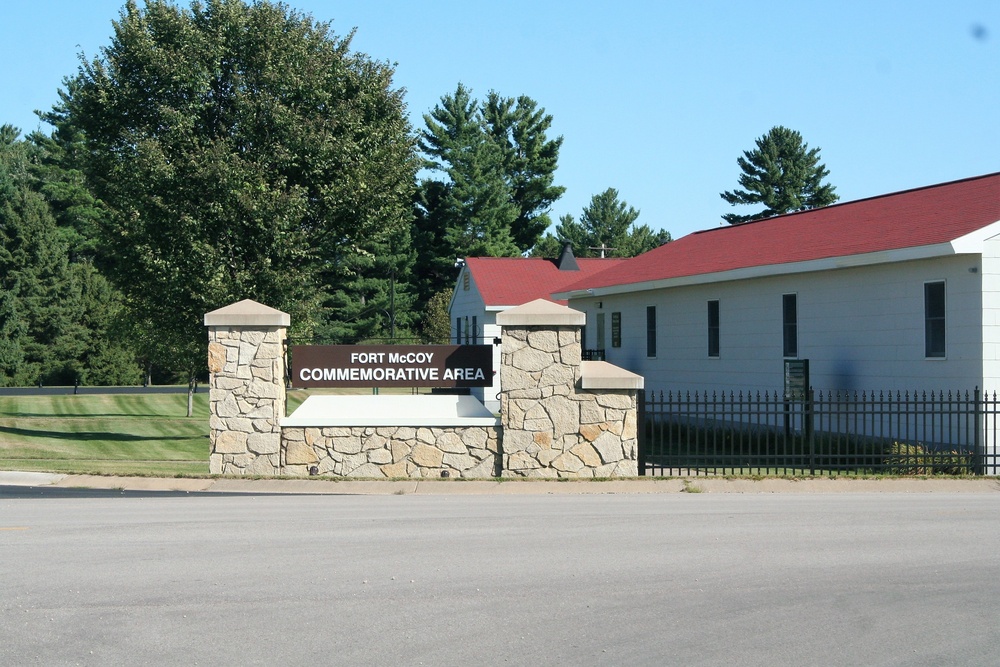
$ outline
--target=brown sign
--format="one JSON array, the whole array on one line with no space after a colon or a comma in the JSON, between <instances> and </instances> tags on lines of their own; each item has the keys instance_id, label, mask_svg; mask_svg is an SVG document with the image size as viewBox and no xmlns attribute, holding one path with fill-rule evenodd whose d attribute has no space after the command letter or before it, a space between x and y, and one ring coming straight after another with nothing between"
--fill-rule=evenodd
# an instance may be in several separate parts
<instances>
[{"instance_id":1,"label":"brown sign","mask_svg":"<svg viewBox=\"0 0 1000 667\"><path fill-rule=\"evenodd\" d=\"M493 382L493 348L488 345L375 345L367 346L330 345L326 346L295 346L291 347L292 385L301 388L324 387L468 387L491 386Z\"/></svg>"}]
</instances>

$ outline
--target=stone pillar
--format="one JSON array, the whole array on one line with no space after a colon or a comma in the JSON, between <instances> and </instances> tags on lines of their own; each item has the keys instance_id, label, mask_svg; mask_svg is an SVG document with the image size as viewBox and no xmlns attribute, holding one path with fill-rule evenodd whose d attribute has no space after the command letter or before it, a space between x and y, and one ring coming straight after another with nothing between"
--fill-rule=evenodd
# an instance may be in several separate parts
<instances>
[{"instance_id":1,"label":"stone pillar","mask_svg":"<svg viewBox=\"0 0 1000 667\"><path fill-rule=\"evenodd\" d=\"M538 300L498 314L497 321L502 327L501 406L503 469L504 476L549 477L590 477L633 476L637 474L636 402L637 389L642 387L642 377L603 362L581 362L581 328L585 322L585 314L544 300Z\"/></svg>"},{"instance_id":2,"label":"stone pillar","mask_svg":"<svg viewBox=\"0 0 1000 667\"><path fill-rule=\"evenodd\" d=\"M284 345L286 330L290 322L290 315L250 300L245 300L206 314L204 320L209 332L208 364L210 373L210 474L275 476L280 473L281 432L280 421L285 415L285 368Z\"/></svg>"}]
</instances>

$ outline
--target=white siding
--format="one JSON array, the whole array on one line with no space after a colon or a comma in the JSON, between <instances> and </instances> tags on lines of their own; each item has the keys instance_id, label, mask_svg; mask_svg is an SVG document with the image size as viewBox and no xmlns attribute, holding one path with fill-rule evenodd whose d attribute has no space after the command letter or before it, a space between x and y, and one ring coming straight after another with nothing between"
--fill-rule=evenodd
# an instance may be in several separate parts
<instances>
[{"instance_id":1,"label":"white siding","mask_svg":"<svg viewBox=\"0 0 1000 667\"><path fill-rule=\"evenodd\" d=\"M456 334L456 318L467 318L470 326L475 316L477 327L481 333L485 324L495 324L495 313L487 313L484 301L474 280L469 274L469 289L464 289L464 279L469 270L467 266L463 266L457 280L450 309L450 323L453 342ZM458 343L464 344L464 339Z\"/></svg>"},{"instance_id":2,"label":"white siding","mask_svg":"<svg viewBox=\"0 0 1000 667\"><path fill-rule=\"evenodd\" d=\"M569 305L588 314L587 346L594 347L593 323L596 312L622 312L622 348L605 347L608 361L643 375L649 389L714 390L781 390L783 381L782 330L782 294L794 293L798 296L798 358L809 359L811 385L818 389L879 390L964 390L984 385L983 360L986 348L1000 355L1000 338L995 321L1000 319L1000 258L992 261L991 325L984 330L983 275L978 254L720 283L574 300ZM924 282L946 282L946 359L924 359ZM707 301L716 299L720 302L721 337L719 358L707 357ZM657 306L657 358L646 359L645 307ZM1000 361L993 360L991 382L1000 377Z\"/></svg>"},{"instance_id":3,"label":"white siding","mask_svg":"<svg viewBox=\"0 0 1000 667\"><path fill-rule=\"evenodd\" d=\"M983 386L992 391L1000 391L1000 238L994 238L985 242L980 272L982 276L982 309L984 338L982 351L984 370Z\"/></svg>"},{"instance_id":4,"label":"white siding","mask_svg":"<svg viewBox=\"0 0 1000 667\"><path fill-rule=\"evenodd\" d=\"M488 324L483 327L483 338L479 344L493 345L493 367L494 373L492 386L473 388L472 395L481 401L487 409L494 413L498 413L500 409L500 401L499 397L501 389L500 384L501 346L493 344L493 340L501 338L501 327L495 324Z\"/></svg>"},{"instance_id":5,"label":"white siding","mask_svg":"<svg viewBox=\"0 0 1000 667\"><path fill-rule=\"evenodd\" d=\"M465 290L464 281L469 267L463 267L457 280L450 308L450 323L453 340L456 333L456 319L462 317L463 323L467 319L470 327L475 318L478 337L474 340L470 338L470 343L492 345L494 338L500 338L500 329L496 324L497 311L488 310L474 279L469 274L469 288ZM500 346L494 346L494 381L492 387L473 388L471 394L481 401L491 412L499 412L500 373ZM457 344L465 344L464 338Z\"/></svg>"}]
</instances>

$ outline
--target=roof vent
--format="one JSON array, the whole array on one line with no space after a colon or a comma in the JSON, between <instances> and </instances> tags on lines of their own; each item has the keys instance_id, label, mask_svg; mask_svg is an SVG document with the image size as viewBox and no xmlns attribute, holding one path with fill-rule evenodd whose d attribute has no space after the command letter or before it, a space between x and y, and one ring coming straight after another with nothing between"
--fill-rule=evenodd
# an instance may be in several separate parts
<instances>
[{"instance_id":1,"label":"roof vent","mask_svg":"<svg viewBox=\"0 0 1000 667\"><path fill-rule=\"evenodd\" d=\"M557 262L557 268L561 271L579 271L580 269L572 250L572 243L566 243L563 247L561 254Z\"/></svg>"}]
</instances>

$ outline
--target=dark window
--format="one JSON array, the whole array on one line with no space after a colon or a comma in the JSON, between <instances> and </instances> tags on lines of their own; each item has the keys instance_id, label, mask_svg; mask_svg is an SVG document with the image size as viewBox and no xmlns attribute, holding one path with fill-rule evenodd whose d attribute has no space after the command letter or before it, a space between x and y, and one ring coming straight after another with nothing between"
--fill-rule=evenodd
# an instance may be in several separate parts
<instances>
[{"instance_id":1,"label":"dark window","mask_svg":"<svg viewBox=\"0 0 1000 667\"><path fill-rule=\"evenodd\" d=\"M462 330L462 321L461 317L456 317L456 327L455 338L456 344L461 344Z\"/></svg>"},{"instance_id":2,"label":"dark window","mask_svg":"<svg viewBox=\"0 0 1000 667\"><path fill-rule=\"evenodd\" d=\"M613 312L611 319L611 326L612 348L621 348L621 312Z\"/></svg>"},{"instance_id":3,"label":"dark window","mask_svg":"<svg viewBox=\"0 0 1000 667\"><path fill-rule=\"evenodd\" d=\"M656 357L656 306L647 306L646 311L646 335L647 357Z\"/></svg>"},{"instance_id":4,"label":"dark window","mask_svg":"<svg viewBox=\"0 0 1000 667\"><path fill-rule=\"evenodd\" d=\"M945 282L933 282L924 284L925 312L925 356L931 358L945 358L945 335L946 331L945 322Z\"/></svg>"},{"instance_id":5,"label":"dark window","mask_svg":"<svg viewBox=\"0 0 1000 667\"><path fill-rule=\"evenodd\" d=\"M464 329L464 342L467 346L470 342L470 333L469 320L468 316L465 316ZM458 342L461 344L461 341Z\"/></svg>"},{"instance_id":6,"label":"dark window","mask_svg":"<svg viewBox=\"0 0 1000 667\"><path fill-rule=\"evenodd\" d=\"M717 300L708 301L708 357L720 357L720 302Z\"/></svg>"},{"instance_id":7,"label":"dark window","mask_svg":"<svg viewBox=\"0 0 1000 667\"><path fill-rule=\"evenodd\" d=\"M797 343L797 295L793 294L786 294L782 296L783 318L783 357L796 357L798 354Z\"/></svg>"},{"instance_id":8,"label":"dark window","mask_svg":"<svg viewBox=\"0 0 1000 667\"><path fill-rule=\"evenodd\" d=\"M478 327L477 316L472 316L472 344L479 344L479 337L480 333Z\"/></svg>"}]
</instances>

